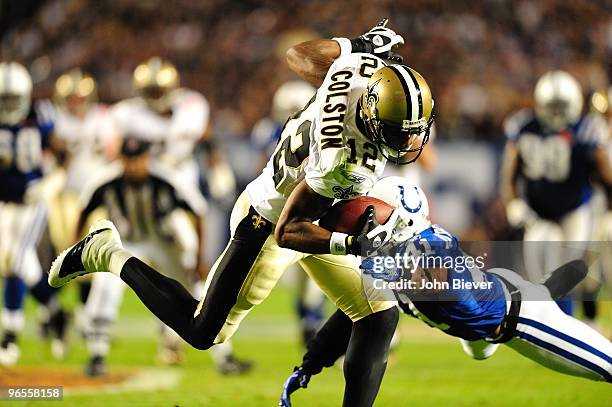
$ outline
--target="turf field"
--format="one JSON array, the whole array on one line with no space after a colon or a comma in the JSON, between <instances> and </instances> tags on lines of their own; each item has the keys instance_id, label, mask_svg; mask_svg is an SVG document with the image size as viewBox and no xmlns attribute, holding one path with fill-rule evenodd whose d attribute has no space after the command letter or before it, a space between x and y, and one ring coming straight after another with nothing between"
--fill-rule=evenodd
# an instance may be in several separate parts
<instances>
[{"instance_id":1,"label":"turf field","mask_svg":"<svg viewBox=\"0 0 612 407\"><path fill-rule=\"evenodd\" d=\"M90 381L84 389L68 390L61 405L78 406L276 406L283 381L301 357L296 320L291 313L292 298L290 289L278 288L264 304L251 313L234 340L237 355L255 360L256 368L247 376L228 378L215 373L208 353L188 349L185 366L181 368L160 368L155 361L157 325L134 296L127 292L110 360L110 368L116 374L137 375L138 379L126 387L117 386L95 387ZM612 406L612 388L608 385L563 376L545 369L503 347L488 361L474 361L464 355L458 343L419 322L402 317L402 343L393 355L376 406ZM35 335L35 325L30 317L26 334L21 342L23 355L19 366L10 370L0 370L0 376L39 375L72 374L74 382L86 357L83 342L72 334L71 351L64 363L51 360L49 348ZM308 389L299 391L293 399L295 407L337 406L341 403L343 380L341 369L333 368L312 379ZM76 295L72 287L63 293L64 302L72 302ZM11 404L41 406L49 403L56 406L61 403L36 401ZM157 383L157 390L150 391L136 390L153 382ZM608 332L612 324L609 318L603 321ZM612 303L606 303L606 313L611 315ZM29 314L34 313L29 303Z\"/></svg>"}]
</instances>

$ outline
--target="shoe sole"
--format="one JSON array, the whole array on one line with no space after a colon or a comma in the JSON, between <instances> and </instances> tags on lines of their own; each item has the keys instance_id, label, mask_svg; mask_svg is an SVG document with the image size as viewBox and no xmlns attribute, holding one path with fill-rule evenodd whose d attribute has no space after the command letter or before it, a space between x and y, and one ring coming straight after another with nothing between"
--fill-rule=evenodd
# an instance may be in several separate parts
<instances>
[{"instance_id":1,"label":"shoe sole","mask_svg":"<svg viewBox=\"0 0 612 407\"><path fill-rule=\"evenodd\" d=\"M51 287L58 288L64 285L73 279L82 275L92 273L85 270L69 274L64 277L59 277L60 270L66 256L79 242L62 251L58 257L53 261L49 273L48 282ZM104 229L110 229L115 238L120 242L120 236L113 223L106 219L95 222L88 231L88 235L97 230Z\"/></svg>"}]
</instances>

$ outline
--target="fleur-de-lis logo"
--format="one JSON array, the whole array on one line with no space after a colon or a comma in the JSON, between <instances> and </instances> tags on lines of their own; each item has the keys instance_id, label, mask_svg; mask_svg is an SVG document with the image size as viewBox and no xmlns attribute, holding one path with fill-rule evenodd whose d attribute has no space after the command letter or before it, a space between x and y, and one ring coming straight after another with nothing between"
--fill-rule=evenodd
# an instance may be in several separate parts
<instances>
[{"instance_id":1,"label":"fleur-de-lis logo","mask_svg":"<svg viewBox=\"0 0 612 407\"><path fill-rule=\"evenodd\" d=\"M379 83L382 79L383 78L381 78L372 84L367 86L366 92L366 104L372 115L375 115L377 109L376 108L377 105L379 100L379 96L378 94L374 89Z\"/></svg>"},{"instance_id":2,"label":"fleur-de-lis logo","mask_svg":"<svg viewBox=\"0 0 612 407\"><path fill-rule=\"evenodd\" d=\"M253 221L253 225L254 229L259 229L266 224L266 220L263 219L261 215L253 215L252 217Z\"/></svg>"}]
</instances>

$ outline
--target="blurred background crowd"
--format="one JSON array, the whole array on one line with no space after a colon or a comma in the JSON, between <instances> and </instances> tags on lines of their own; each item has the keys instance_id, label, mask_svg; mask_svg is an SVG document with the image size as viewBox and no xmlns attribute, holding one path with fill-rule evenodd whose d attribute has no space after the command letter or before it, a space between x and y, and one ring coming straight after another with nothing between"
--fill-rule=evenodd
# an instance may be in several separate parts
<instances>
[{"instance_id":1,"label":"blurred background crowd","mask_svg":"<svg viewBox=\"0 0 612 407\"><path fill-rule=\"evenodd\" d=\"M612 21L609 2L604 0L552 1L463 0L459 1L421 0L379 0L366 2L313 0L309 1L139 0L51 0L46 1L24 0L19 2L3 1L0 27L2 58L21 61L29 68L35 85L35 97L50 97L54 81L63 71L78 66L91 73L99 82L99 97L102 102L113 103L132 95L132 72L138 63L156 54L175 63L181 75L181 84L203 93L210 103L213 133L229 152L228 158L236 173L239 186L244 185L256 175L259 168L243 158L252 153L249 136L256 122L269 113L274 92L283 82L295 78L284 62L285 50L291 45L310 38L340 36L355 37L387 15L394 29L404 36L406 43L399 51L406 63L424 74L432 87L436 101L437 140L441 149L441 168L426 182L431 192L448 193L448 184L471 196L459 199L466 215L455 217L450 227L460 233L471 224L469 214L486 210L481 207L494 193L500 153L503 142L502 121L510 112L532 104L532 92L536 79L547 70L561 68L571 73L580 81L587 96L595 90L606 87L612 66ZM475 181L436 180L437 172L454 174L463 167L465 155L484 171L472 171ZM445 156L444 147L451 140L455 145L449 158ZM473 146L472 141L486 141Z\"/></svg>"},{"instance_id":2,"label":"blurred background crowd","mask_svg":"<svg viewBox=\"0 0 612 407\"><path fill-rule=\"evenodd\" d=\"M42 1L22 0L18 17L27 18L21 23L11 16L11 2L4 2L2 30L2 54L4 59L13 58L29 64L39 95L50 95L54 78L69 68L80 65L99 80L101 100L111 102L130 96L132 71L139 62L155 54L173 60L181 73L184 85L204 93L211 103L217 133L224 137L246 137L254 123L267 113L273 93L280 84L294 76L284 65L284 51L294 43L312 37L356 36L384 16L390 17L392 26L406 38L406 44L399 52L408 64L426 75L436 96L438 113L437 122L440 138L471 138L495 140L500 135L499 124L510 111L530 103L532 88L538 76L551 68L562 67L577 76L587 91L604 86L611 67L612 29L609 3L604 0L550 1L463 0L459 1L405 0L400 1L382 0L364 2L311 0L306 1L142 0L56 0Z\"/></svg>"}]
</instances>

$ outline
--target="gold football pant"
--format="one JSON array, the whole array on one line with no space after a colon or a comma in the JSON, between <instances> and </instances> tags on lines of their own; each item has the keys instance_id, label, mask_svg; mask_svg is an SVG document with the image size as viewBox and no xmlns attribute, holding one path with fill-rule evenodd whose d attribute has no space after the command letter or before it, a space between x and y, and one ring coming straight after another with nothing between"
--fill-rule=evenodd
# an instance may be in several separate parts
<instances>
[{"instance_id":1,"label":"gold football pant","mask_svg":"<svg viewBox=\"0 0 612 407\"><path fill-rule=\"evenodd\" d=\"M243 319L254 306L265 300L287 268L293 263L298 262L335 305L354 321L376 312L385 310L394 306L393 297L383 292L364 288L372 284L363 284L357 258L352 256L320 255L311 255L279 247L273 236L273 225L258 214L251 206L246 193L242 193L235 205L230 220L231 238L225 250L213 266L207 279L205 294L194 313L196 318L209 307L213 307L220 302L231 301L232 305L213 343L221 343L231 337ZM237 276L235 288L239 288L232 299L214 298L224 296L224 292L212 293L219 289L218 284L224 275ZM242 253L258 251L254 256Z\"/></svg>"}]
</instances>

